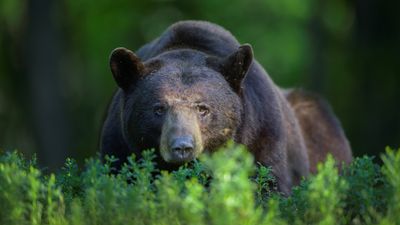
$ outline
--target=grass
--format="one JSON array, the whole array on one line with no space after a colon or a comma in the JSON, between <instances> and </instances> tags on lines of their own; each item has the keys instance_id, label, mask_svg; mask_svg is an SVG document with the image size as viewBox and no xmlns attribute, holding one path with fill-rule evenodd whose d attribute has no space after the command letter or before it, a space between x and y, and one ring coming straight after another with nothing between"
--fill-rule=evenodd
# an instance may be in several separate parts
<instances>
[{"instance_id":1,"label":"grass","mask_svg":"<svg viewBox=\"0 0 400 225\"><path fill-rule=\"evenodd\" d=\"M47 224L105 224L109 225L148 224L166 225L177 224L238 224L243 225L266 224L400 224L400 150L396 151L388 148L382 157L383 167L375 164L372 157L364 156L356 159L339 174L332 157L328 157L326 162L318 166L318 173L304 180L299 186L294 188L291 196L286 198L277 193L275 181L268 168L259 165L255 166L251 155L241 146L231 144L211 156L205 156L171 173L156 170L153 151L145 151L142 159L137 160L133 155L118 175L113 174L111 165L115 158L108 158L107 163L102 164L98 158L88 159L84 168L79 168L73 159L67 159L65 165L57 174L45 175L38 168L34 159L26 159L16 152L0 153L0 225Z\"/></svg>"}]
</instances>

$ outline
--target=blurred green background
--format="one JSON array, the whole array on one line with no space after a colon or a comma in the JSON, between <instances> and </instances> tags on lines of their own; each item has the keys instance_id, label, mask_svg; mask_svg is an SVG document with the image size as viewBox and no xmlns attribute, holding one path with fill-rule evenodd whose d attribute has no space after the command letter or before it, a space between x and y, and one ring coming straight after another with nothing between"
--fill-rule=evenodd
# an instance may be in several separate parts
<instances>
[{"instance_id":1,"label":"blurred green background","mask_svg":"<svg viewBox=\"0 0 400 225\"><path fill-rule=\"evenodd\" d=\"M221 0L155 0L151 1L123 0L0 0L0 147L7 150L17 149L29 155L36 152L41 163L51 169L59 166L67 156L81 159L94 155L98 148L98 138L107 105L116 87L108 66L108 57L113 48L123 46L135 50L157 36L173 22L186 19L207 20L221 25L232 32L240 42L252 44L257 58L280 87L303 87L323 95L331 104L342 123L356 156L363 154L377 155L388 145L397 148L400 143L400 91L399 48L400 34L399 1L359 0L355 1L279 0L249 0L243 1Z\"/></svg>"}]
</instances>

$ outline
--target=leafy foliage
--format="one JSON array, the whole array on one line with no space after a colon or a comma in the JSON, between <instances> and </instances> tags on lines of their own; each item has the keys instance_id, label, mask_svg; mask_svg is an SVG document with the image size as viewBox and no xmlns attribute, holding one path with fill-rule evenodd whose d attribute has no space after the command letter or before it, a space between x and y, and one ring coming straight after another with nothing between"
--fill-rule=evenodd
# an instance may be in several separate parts
<instances>
[{"instance_id":1,"label":"leafy foliage","mask_svg":"<svg viewBox=\"0 0 400 225\"><path fill-rule=\"evenodd\" d=\"M65 165L57 175L45 175L38 169L34 160L25 160L18 152L0 154L0 224L154 224L290 224L400 224L400 150L396 151L387 148L386 154L382 156L383 166L374 163L372 157L363 157L354 159L351 165L343 167L339 172L332 157L328 157L325 163L318 166L318 173L302 181L301 185L294 188L291 196L284 197L277 193L275 181L268 168L259 165L255 167L251 155L241 146L230 144L225 148L210 156L205 156L172 172L158 171L154 162L154 151L145 151L141 159L131 156L118 175L110 165L117 159L110 156L104 164L97 158L87 160L85 168L81 170L73 159L67 159Z\"/></svg>"}]
</instances>

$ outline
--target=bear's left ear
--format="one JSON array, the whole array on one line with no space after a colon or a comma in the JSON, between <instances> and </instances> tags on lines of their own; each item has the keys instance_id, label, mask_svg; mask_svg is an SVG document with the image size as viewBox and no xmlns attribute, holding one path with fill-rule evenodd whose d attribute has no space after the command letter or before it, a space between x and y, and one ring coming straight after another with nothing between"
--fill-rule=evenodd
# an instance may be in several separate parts
<instances>
[{"instance_id":1,"label":"bear's left ear","mask_svg":"<svg viewBox=\"0 0 400 225\"><path fill-rule=\"evenodd\" d=\"M233 53L227 57L222 59L217 60L209 58L208 63L218 70L225 78L231 86L234 91L238 93L241 91L241 84L247 73L250 67L253 60L253 52L252 48L250 44L244 44L239 47L238 50Z\"/></svg>"},{"instance_id":2,"label":"bear's left ear","mask_svg":"<svg viewBox=\"0 0 400 225\"><path fill-rule=\"evenodd\" d=\"M138 80L144 76L145 72L145 67L140 58L131 51L123 47L119 47L112 51L110 58L110 66L114 79L120 88L124 90L124 91L128 90L130 86L137 82Z\"/></svg>"}]
</instances>

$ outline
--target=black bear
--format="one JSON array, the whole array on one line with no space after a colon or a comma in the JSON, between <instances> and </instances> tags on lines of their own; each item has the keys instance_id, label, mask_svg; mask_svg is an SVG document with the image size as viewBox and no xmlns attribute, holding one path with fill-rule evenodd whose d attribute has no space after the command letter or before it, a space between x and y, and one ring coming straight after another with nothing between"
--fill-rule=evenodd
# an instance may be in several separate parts
<instances>
[{"instance_id":1,"label":"black bear","mask_svg":"<svg viewBox=\"0 0 400 225\"><path fill-rule=\"evenodd\" d=\"M298 184L301 178L314 171L318 161L323 160L329 152L340 162L350 163L352 157L349 145L340 124L328 105L321 99L303 91L280 89L270 78L259 63L254 59L252 47L247 44L242 45L225 29L212 23L199 21L183 21L171 25L161 36L139 49L136 53L124 48L115 48L110 57L110 67L118 88L110 104L101 135L101 155L114 155L120 159L119 167L132 152L139 156L142 150L154 148L158 155L158 166L162 169L172 169L199 156L203 152L211 152L216 150L230 139L245 145L261 165L271 166L281 192L288 194L292 185Z\"/></svg>"}]
</instances>

